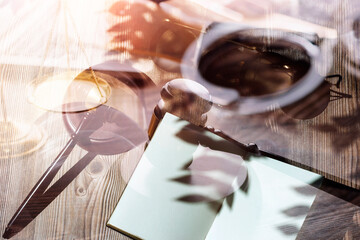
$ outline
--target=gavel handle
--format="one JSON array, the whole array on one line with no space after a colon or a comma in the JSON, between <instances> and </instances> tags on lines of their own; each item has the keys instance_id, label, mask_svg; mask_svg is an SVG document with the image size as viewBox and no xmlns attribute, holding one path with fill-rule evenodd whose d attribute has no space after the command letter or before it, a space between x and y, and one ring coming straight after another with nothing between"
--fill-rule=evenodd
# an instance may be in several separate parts
<instances>
[{"instance_id":1,"label":"gavel handle","mask_svg":"<svg viewBox=\"0 0 360 240\"><path fill-rule=\"evenodd\" d=\"M149 125L148 132L148 137L150 141L152 138L155 132L155 131L159 124L163 116L162 115L161 109L157 106L156 106L152 115L152 117Z\"/></svg>"}]
</instances>

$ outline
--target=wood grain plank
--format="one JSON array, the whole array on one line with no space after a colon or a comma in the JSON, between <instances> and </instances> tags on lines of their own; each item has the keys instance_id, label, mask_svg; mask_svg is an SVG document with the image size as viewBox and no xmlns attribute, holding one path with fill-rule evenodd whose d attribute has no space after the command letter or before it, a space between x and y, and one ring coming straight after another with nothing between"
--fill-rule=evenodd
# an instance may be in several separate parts
<instances>
[{"instance_id":1,"label":"wood grain plank","mask_svg":"<svg viewBox=\"0 0 360 240\"><path fill-rule=\"evenodd\" d=\"M360 236L360 228L357 220L360 210L360 196L359 191L344 186L331 181L325 180L323 183L306 219L296 239L358 239Z\"/></svg>"},{"instance_id":2,"label":"wood grain plank","mask_svg":"<svg viewBox=\"0 0 360 240\"><path fill-rule=\"evenodd\" d=\"M360 161L359 157L360 141L358 132L360 127L359 98L359 79L348 72L347 65L349 61L344 57L345 51L339 43L333 51L329 51L327 56L334 56L332 73L341 73L344 80L339 89L333 89L353 96L330 102L324 112L312 119L306 120L293 119L281 109L262 114L250 116L239 116L235 114L228 114L214 109L209 114L208 123L243 143L254 142L262 149L305 165L333 180L355 187L360 187ZM55 1L40 6L41 1L34 1L34 5L26 12L9 20L7 30L0 33L0 46L1 78L5 78L6 103L9 114L13 119L41 125L48 132L48 140L42 149L35 153L19 158L0 160L0 230L4 230L7 223L23 199L64 145L69 137L62 123L61 115L54 113L46 113L27 102L25 90L28 83L37 76L41 63L47 37L52 25ZM113 156L99 156L31 223L12 239L129 239L123 235L106 227L106 223L117 203L141 155L144 146L140 146L127 153ZM113 97L108 101L109 105L125 113L145 130L149 122L153 109L159 98L159 88L167 81L181 76L178 70L169 69L160 64L156 65L153 57L132 55L121 51L109 54L115 46L132 47L126 40L123 45L111 41L113 36L106 33L108 29L122 22L124 18L112 15L108 11L117 0L107 1L87 1L86 5L98 7L98 13L82 12L77 16L78 30L86 48L90 64L95 64L114 59L122 63L129 63L137 69L147 73L158 87L146 90L144 96L147 108L143 109L136 95L124 86L113 91ZM323 193L319 194L301 231L298 239L355 239L359 237L359 207L349 199L343 199L323 189ZM312 15L311 11L301 16L302 19L340 30L348 20L346 16L352 12L351 1L344 1L338 10L333 14L335 6L322 5L323 15ZM57 50L51 52L58 72L67 68L63 26L59 26L55 31L52 43ZM71 64L73 68L84 70L88 64L83 53L79 49L79 39L71 36ZM83 156L85 151L77 147L59 173L54 182ZM138 22L129 23L122 26L128 32L126 38L130 36L134 37L134 29L145 27ZM307 6L300 5L299 13L305 13L314 3L307 3L299 1ZM78 1L74 10L84 9L84 1ZM153 26L147 30L152 33L161 26ZM354 54L357 46L353 45L350 52ZM200 11L203 16L209 18L206 11Z\"/></svg>"}]
</instances>

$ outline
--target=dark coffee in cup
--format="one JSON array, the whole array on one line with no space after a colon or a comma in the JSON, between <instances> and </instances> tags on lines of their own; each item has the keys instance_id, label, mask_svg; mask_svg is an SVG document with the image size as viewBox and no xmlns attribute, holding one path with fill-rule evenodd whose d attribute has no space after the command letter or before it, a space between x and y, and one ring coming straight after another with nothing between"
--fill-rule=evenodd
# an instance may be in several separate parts
<instances>
[{"instance_id":1,"label":"dark coffee in cup","mask_svg":"<svg viewBox=\"0 0 360 240\"><path fill-rule=\"evenodd\" d=\"M237 90L240 96L245 97L253 97L279 93L288 89L305 75L308 71L310 67L310 58L303 47L293 42L287 41L281 38L268 37L264 34L260 34L263 29L252 30L244 30L219 39L215 42L201 54L199 61L199 71L204 80L216 85Z\"/></svg>"}]
</instances>

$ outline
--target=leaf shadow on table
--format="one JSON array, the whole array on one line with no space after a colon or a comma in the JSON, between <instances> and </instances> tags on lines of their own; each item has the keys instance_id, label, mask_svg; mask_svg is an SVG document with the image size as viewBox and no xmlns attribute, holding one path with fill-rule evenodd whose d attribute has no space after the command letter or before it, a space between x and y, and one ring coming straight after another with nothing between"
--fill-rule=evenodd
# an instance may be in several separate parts
<instances>
[{"instance_id":1,"label":"leaf shadow on table","mask_svg":"<svg viewBox=\"0 0 360 240\"><path fill-rule=\"evenodd\" d=\"M316 129L331 136L337 136L335 137L331 137L332 141L333 148L337 151L342 151L360 139L360 108L357 108L355 111L344 116L334 117L331 118L331 122L327 124L324 124L316 126Z\"/></svg>"},{"instance_id":2,"label":"leaf shadow on table","mask_svg":"<svg viewBox=\"0 0 360 240\"><path fill-rule=\"evenodd\" d=\"M188 47L199 35L201 27L194 25L190 25L179 19L175 18L164 11L156 2L163 2L161 1L143 1L137 0L132 2L121 0L113 4L109 9L109 13L116 17L117 21L115 25L111 26L107 31L112 37L111 43L112 45L111 50L107 53L110 55L124 53L128 53L131 57L138 58L152 59L154 63L163 69L170 72L179 71L179 65L182 60L182 56Z\"/></svg>"}]
</instances>

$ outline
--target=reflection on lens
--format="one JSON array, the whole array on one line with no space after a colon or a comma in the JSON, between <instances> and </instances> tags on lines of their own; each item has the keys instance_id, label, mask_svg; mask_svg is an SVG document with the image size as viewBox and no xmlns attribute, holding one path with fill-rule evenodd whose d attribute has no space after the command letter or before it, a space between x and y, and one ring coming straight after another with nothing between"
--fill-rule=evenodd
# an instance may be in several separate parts
<instances>
[{"instance_id":1,"label":"reflection on lens","mask_svg":"<svg viewBox=\"0 0 360 240\"><path fill-rule=\"evenodd\" d=\"M308 71L310 67L310 58L301 46L282 39L271 38L264 36L250 36L245 30L238 33L228 36L217 41L208 48L202 55L199 62L199 69L200 73L204 79L216 85L237 90L241 96L247 97L254 96L260 96L277 93L286 90L303 77Z\"/></svg>"},{"instance_id":2,"label":"reflection on lens","mask_svg":"<svg viewBox=\"0 0 360 240\"><path fill-rule=\"evenodd\" d=\"M76 76L73 71L45 78L42 80L35 80L30 84L29 93L29 101L39 107L46 110L60 112L80 112L95 108L107 102L111 92L111 88L105 80L97 77L97 81L94 80L90 70L87 70ZM63 105L72 106L63 110ZM70 103L80 103L78 102L85 103L82 105Z\"/></svg>"}]
</instances>

